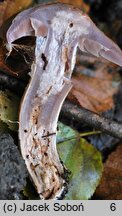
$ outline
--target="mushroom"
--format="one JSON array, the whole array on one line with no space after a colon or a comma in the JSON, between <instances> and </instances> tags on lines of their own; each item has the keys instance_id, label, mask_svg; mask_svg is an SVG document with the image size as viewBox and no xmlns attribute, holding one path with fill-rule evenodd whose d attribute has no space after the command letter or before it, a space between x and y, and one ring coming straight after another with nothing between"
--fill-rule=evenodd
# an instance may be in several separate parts
<instances>
[{"instance_id":1,"label":"mushroom","mask_svg":"<svg viewBox=\"0 0 122 216\"><path fill-rule=\"evenodd\" d=\"M14 46L14 41L25 36L36 36L35 55L35 59L32 65L31 78L22 101L19 119L19 136L22 155L25 161L29 173L40 197L40 199L55 199L61 196L65 188L66 182L64 173L65 174L66 169L60 160L56 148L56 144L57 122L62 104L66 97L72 86L71 77L75 65L77 46L84 52L92 54L98 57L100 56L111 61L112 62L122 66L122 53L118 46L100 31L87 15L83 13L80 9L74 8L73 6L59 3L54 4L40 5L33 8L27 9L16 16L8 30L6 36L9 49Z\"/></svg>"}]
</instances>

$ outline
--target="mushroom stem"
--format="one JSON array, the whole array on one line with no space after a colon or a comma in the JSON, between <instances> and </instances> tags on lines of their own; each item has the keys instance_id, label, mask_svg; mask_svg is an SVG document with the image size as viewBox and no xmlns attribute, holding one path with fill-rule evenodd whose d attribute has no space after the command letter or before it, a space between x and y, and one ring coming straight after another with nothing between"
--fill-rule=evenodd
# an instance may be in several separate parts
<instances>
[{"instance_id":1,"label":"mushroom stem","mask_svg":"<svg viewBox=\"0 0 122 216\"><path fill-rule=\"evenodd\" d=\"M50 41L44 42L40 49L40 45L42 41L41 37L37 39L36 44L36 58L34 63L32 67L32 77L28 88L24 97L23 101L21 105L19 134L23 158L24 158L29 172L33 180L41 199L45 199L54 198L60 195L64 186L65 182L64 175L64 168L58 156L56 148L56 142L57 122L60 111L62 104L70 89L72 85L69 79L71 75L71 67L73 68L75 62L70 64L67 71L65 63L73 60L76 51L75 46L71 50L70 46L65 47L63 44L62 47L57 39L56 41L53 35ZM71 58L69 61L67 55L64 59L64 53L66 49L70 54ZM62 41L63 40L67 39L62 37ZM53 49L55 52L51 53Z\"/></svg>"}]
</instances>

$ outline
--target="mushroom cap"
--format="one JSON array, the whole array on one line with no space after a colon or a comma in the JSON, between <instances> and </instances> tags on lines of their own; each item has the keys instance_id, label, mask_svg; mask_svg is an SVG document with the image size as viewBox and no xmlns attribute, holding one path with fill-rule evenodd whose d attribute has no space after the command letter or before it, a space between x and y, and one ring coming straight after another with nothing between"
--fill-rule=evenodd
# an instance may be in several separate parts
<instances>
[{"instance_id":1,"label":"mushroom cap","mask_svg":"<svg viewBox=\"0 0 122 216\"><path fill-rule=\"evenodd\" d=\"M78 44L81 50L81 51L86 52L98 57L100 56L112 62L121 66L122 66L122 52L118 46L102 32L101 32L88 16L78 9L73 6L65 4L59 3L54 3L56 4L39 5L33 8L28 9L20 13L16 16L7 32L6 36L7 38L8 43L11 43L17 39L26 36L36 36L36 37L40 36L44 37L48 36L49 33L52 28L53 22L55 19L59 19L60 26L59 24L54 27L59 29L58 30L62 29L64 24L64 29L65 27L66 29L69 24L73 30L73 27L78 39Z\"/></svg>"}]
</instances>

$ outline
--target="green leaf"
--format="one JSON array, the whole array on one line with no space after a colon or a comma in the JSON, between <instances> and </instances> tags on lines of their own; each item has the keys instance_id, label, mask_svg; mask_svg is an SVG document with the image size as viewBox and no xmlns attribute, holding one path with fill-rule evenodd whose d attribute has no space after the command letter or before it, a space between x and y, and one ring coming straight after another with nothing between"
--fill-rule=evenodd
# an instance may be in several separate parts
<instances>
[{"instance_id":1,"label":"green leaf","mask_svg":"<svg viewBox=\"0 0 122 216\"><path fill-rule=\"evenodd\" d=\"M0 120L7 124L10 129L16 131L18 127L17 120L18 122L18 114L19 100L16 95L15 95L9 91L0 91Z\"/></svg>"},{"instance_id":2,"label":"green leaf","mask_svg":"<svg viewBox=\"0 0 122 216\"><path fill-rule=\"evenodd\" d=\"M78 137L79 133L71 128L72 127L67 126L64 124L60 122L58 122L58 133L56 139L57 139L57 143L58 143L68 140L73 138L71 137L75 138L73 137Z\"/></svg>"},{"instance_id":3,"label":"green leaf","mask_svg":"<svg viewBox=\"0 0 122 216\"><path fill-rule=\"evenodd\" d=\"M66 166L69 171L71 171L71 175L69 177L68 192L65 197L65 199L74 200L86 200L90 198L93 194L95 190L99 183L101 176L103 168L102 162L102 158L100 152L96 150L96 148L90 144L84 139L79 138L79 134L69 127L59 123L59 130L58 137L60 138L60 137L62 133L62 136L63 142L59 142L57 145L58 152L60 156L61 159ZM65 140L64 142L65 138L66 136L66 142ZM61 140L61 139L57 139L57 140ZM68 133L65 132L67 131Z\"/></svg>"}]
</instances>

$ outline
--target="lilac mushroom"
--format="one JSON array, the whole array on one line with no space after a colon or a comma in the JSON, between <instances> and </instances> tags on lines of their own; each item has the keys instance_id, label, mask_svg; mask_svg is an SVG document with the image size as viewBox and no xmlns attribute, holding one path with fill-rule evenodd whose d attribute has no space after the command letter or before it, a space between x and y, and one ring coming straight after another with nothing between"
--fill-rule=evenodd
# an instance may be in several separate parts
<instances>
[{"instance_id":1,"label":"lilac mushroom","mask_svg":"<svg viewBox=\"0 0 122 216\"><path fill-rule=\"evenodd\" d=\"M122 66L122 53L117 45L100 31L87 15L83 13L80 9L74 8L73 6L59 3L54 4L40 5L33 8L27 9L16 16L6 34L7 40L9 47L14 46L14 41L25 36L36 36L35 55L35 59L32 64L31 77L28 87L23 98L20 110L19 123L19 136L22 155L25 161L29 173L33 181L41 200L42 199L55 199L61 195L65 187L65 178L63 177L65 172L65 167L60 161L56 148L56 144L57 122L62 104L66 97L72 86L71 79L72 72L74 68L76 59L77 46L84 52L92 54L97 57L101 56L118 65Z\"/></svg>"}]
</instances>

